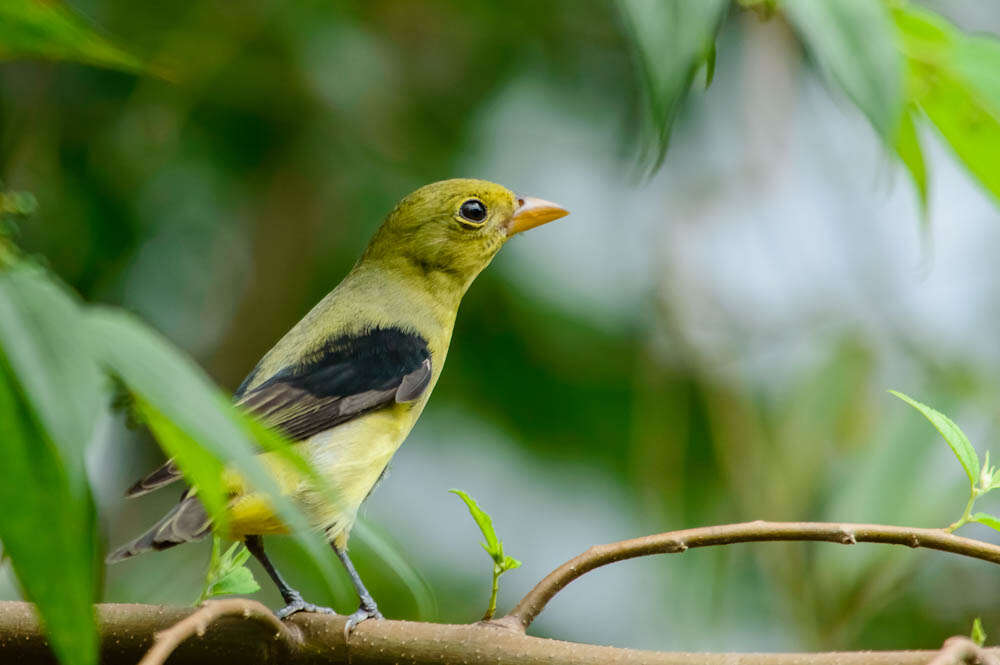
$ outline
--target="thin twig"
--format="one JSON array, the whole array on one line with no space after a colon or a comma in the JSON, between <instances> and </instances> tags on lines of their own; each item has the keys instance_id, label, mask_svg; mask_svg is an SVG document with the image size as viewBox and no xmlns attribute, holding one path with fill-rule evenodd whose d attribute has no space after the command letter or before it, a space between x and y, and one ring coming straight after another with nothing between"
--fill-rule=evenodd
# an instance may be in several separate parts
<instances>
[{"instance_id":1,"label":"thin twig","mask_svg":"<svg viewBox=\"0 0 1000 665\"><path fill-rule=\"evenodd\" d=\"M648 536L592 547L554 570L529 591L509 614L490 623L523 633L552 598L569 583L595 568L622 560L655 554L683 552L690 548L724 545L743 542L790 541L822 541L851 545L862 542L904 545L913 548L928 548L980 559L1000 564L1000 546L985 542L953 535L945 530L869 524L755 521L751 522L689 529Z\"/></svg>"},{"instance_id":2,"label":"thin twig","mask_svg":"<svg viewBox=\"0 0 1000 665\"><path fill-rule=\"evenodd\" d=\"M290 647L297 645L301 640L300 636L277 618L267 607L257 601L236 598L221 600L210 600L203 603L199 609L167 629L156 633L153 644L137 665L162 665L170 655L179 645L192 636L204 636L208 626L223 616L241 616L246 619L255 621L274 630L274 639L283 641Z\"/></svg>"},{"instance_id":3,"label":"thin twig","mask_svg":"<svg viewBox=\"0 0 1000 665\"><path fill-rule=\"evenodd\" d=\"M955 636L946 640L937 655L927 665L1000 665L1000 660L993 654L978 645L968 637L962 636Z\"/></svg>"}]
</instances>

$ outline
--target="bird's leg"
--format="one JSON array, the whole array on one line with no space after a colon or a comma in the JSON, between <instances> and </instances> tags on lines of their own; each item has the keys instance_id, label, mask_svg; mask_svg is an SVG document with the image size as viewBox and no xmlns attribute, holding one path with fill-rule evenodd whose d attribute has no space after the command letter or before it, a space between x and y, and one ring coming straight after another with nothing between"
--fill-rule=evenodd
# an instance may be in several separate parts
<instances>
[{"instance_id":1,"label":"bird's leg","mask_svg":"<svg viewBox=\"0 0 1000 665\"><path fill-rule=\"evenodd\" d=\"M274 613L279 619L283 619L297 612L335 613L332 609L305 602L300 592L289 585L276 569L264 551L262 537L258 535L252 535L245 538L246 547L260 563L277 587L286 605Z\"/></svg>"},{"instance_id":2,"label":"bird's leg","mask_svg":"<svg viewBox=\"0 0 1000 665\"><path fill-rule=\"evenodd\" d=\"M360 603L358 610L348 617L345 627L345 634L349 634L356 625L369 618L382 619L383 617L371 595L366 588L349 557L345 548L334 543L330 543L332 547L344 566L359 597Z\"/></svg>"}]
</instances>

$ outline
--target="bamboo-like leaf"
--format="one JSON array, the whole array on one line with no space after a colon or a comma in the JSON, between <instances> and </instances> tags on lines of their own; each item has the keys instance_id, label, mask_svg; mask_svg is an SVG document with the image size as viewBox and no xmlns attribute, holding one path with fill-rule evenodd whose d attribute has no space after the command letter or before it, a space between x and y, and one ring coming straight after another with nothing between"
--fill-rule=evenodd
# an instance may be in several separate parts
<instances>
[{"instance_id":1,"label":"bamboo-like leaf","mask_svg":"<svg viewBox=\"0 0 1000 665\"><path fill-rule=\"evenodd\" d=\"M671 129L681 103L690 89L693 77L702 63L707 62L709 68L706 84L710 83L714 69L715 53L714 40L729 5L729 0L620 0L619 4L626 29L632 43L634 55L648 104L649 118L648 127L653 131L648 141L654 145L653 160L654 169L661 164L668 146Z\"/></svg>"},{"instance_id":2,"label":"bamboo-like leaf","mask_svg":"<svg viewBox=\"0 0 1000 665\"><path fill-rule=\"evenodd\" d=\"M1000 40L987 37L969 37L936 14L907 6L895 10L893 14L901 38L902 50L907 60L907 89L909 98L924 111L972 175L996 198L1000 200L1000 169L996 169L996 155L1000 154Z\"/></svg>"},{"instance_id":3,"label":"bamboo-like leaf","mask_svg":"<svg viewBox=\"0 0 1000 665\"><path fill-rule=\"evenodd\" d=\"M895 390L890 390L889 392L911 405L925 416L939 432L951 448L966 472L970 483L970 487L974 487L980 472L980 463L976 451L962 430L949 418L931 407Z\"/></svg>"},{"instance_id":4,"label":"bamboo-like leaf","mask_svg":"<svg viewBox=\"0 0 1000 665\"><path fill-rule=\"evenodd\" d=\"M97 599L100 576L95 508L84 468L84 452L100 410L101 391L100 376L88 355L88 344L78 336L82 317L75 301L40 269L19 267L0 274L0 441L3 447L0 480L0 540L27 597L36 604L54 652L64 665L91 665L96 662L98 641L92 605Z\"/></svg>"},{"instance_id":5,"label":"bamboo-like leaf","mask_svg":"<svg viewBox=\"0 0 1000 665\"><path fill-rule=\"evenodd\" d=\"M101 35L81 17L60 2L44 0L3 0L0 4L0 59L33 58L68 61L134 72L142 71L147 68L139 59L113 44Z\"/></svg>"},{"instance_id":6,"label":"bamboo-like leaf","mask_svg":"<svg viewBox=\"0 0 1000 665\"><path fill-rule=\"evenodd\" d=\"M908 108L903 111L897 130L894 145L897 154L909 173L916 189L922 218L926 221L927 217L928 188L926 167L919 139L913 119L914 109Z\"/></svg>"},{"instance_id":7,"label":"bamboo-like leaf","mask_svg":"<svg viewBox=\"0 0 1000 665\"><path fill-rule=\"evenodd\" d=\"M809 52L829 79L837 83L866 116L888 145L893 145L897 131L897 124L902 116L904 71L902 59L895 45L896 37L891 15L882 0L841 0L831 1L801 0L783 0L784 11Z\"/></svg>"}]
</instances>

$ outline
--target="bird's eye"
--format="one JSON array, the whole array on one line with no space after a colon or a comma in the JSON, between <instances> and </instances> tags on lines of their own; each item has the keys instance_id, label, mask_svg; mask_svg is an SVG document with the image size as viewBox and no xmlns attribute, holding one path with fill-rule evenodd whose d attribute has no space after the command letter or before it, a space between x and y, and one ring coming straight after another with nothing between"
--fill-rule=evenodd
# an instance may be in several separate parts
<instances>
[{"instance_id":1,"label":"bird's eye","mask_svg":"<svg viewBox=\"0 0 1000 665\"><path fill-rule=\"evenodd\" d=\"M485 205L477 199L470 199L462 203L459 212L462 218L471 222L478 224L486 220L487 212Z\"/></svg>"}]
</instances>

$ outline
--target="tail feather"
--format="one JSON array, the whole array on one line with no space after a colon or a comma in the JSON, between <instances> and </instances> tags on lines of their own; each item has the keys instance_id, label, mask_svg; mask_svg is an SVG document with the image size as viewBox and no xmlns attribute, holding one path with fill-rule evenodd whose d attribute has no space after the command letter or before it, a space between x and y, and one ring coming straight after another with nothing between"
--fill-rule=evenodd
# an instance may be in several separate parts
<instances>
[{"instance_id":1,"label":"tail feather","mask_svg":"<svg viewBox=\"0 0 1000 665\"><path fill-rule=\"evenodd\" d=\"M172 483L180 479L182 475L175 462L171 459L161 466L137 482L126 491L125 496L131 498L142 496L155 490Z\"/></svg>"},{"instance_id":2,"label":"tail feather","mask_svg":"<svg viewBox=\"0 0 1000 665\"><path fill-rule=\"evenodd\" d=\"M147 531L137 538L113 551L106 558L107 563L115 563L152 550L162 550L183 543L199 539L211 531L211 520L199 499L191 494L187 494L169 512Z\"/></svg>"}]
</instances>

